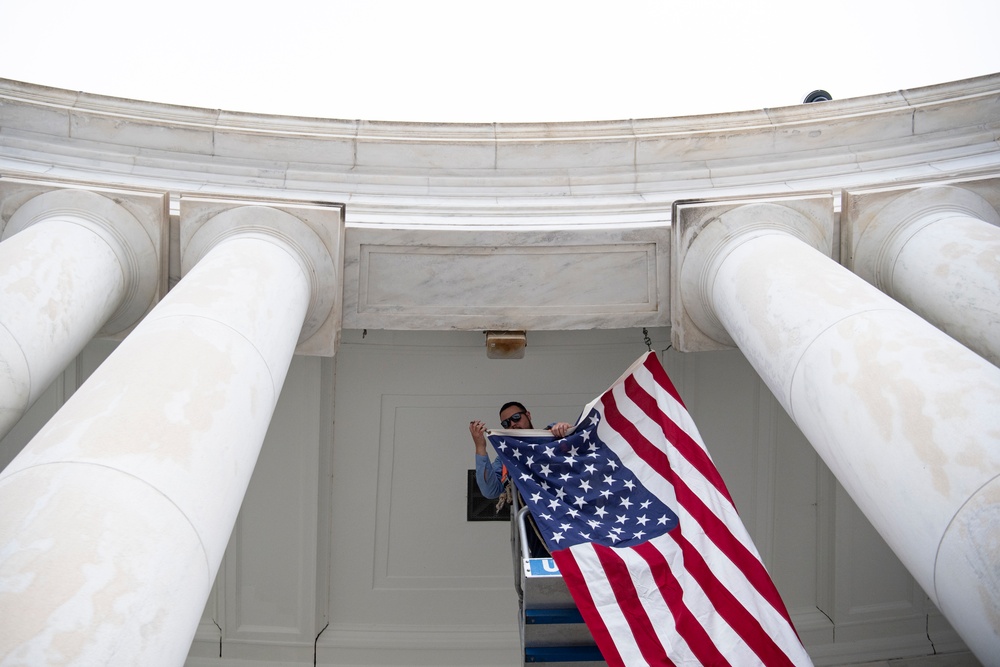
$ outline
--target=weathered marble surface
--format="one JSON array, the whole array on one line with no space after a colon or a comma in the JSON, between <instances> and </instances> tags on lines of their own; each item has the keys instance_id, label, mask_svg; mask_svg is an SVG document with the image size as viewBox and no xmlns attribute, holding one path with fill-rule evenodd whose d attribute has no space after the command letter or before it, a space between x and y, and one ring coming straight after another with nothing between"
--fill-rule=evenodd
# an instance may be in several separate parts
<instances>
[{"instance_id":1,"label":"weathered marble surface","mask_svg":"<svg viewBox=\"0 0 1000 667\"><path fill-rule=\"evenodd\" d=\"M546 330L663 326L668 322L669 228L666 224L635 229L532 230L393 230L354 227L347 230L344 275L344 326L348 328Z\"/></svg>"}]
</instances>

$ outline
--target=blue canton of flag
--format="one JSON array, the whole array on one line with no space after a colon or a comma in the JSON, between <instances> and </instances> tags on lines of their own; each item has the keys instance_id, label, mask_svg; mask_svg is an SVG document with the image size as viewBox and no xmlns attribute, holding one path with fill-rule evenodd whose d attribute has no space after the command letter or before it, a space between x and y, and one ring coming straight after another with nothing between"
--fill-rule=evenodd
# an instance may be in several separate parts
<instances>
[{"instance_id":1,"label":"blue canton of flag","mask_svg":"<svg viewBox=\"0 0 1000 667\"><path fill-rule=\"evenodd\" d=\"M563 549L585 542L612 547L627 547L636 545L672 530L678 525L678 517L668 506L649 491L597 435L600 415L593 409L585 421L562 440L553 436L516 438L506 432L502 435L490 434L490 440L531 512L550 550Z\"/></svg>"}]
</instances>

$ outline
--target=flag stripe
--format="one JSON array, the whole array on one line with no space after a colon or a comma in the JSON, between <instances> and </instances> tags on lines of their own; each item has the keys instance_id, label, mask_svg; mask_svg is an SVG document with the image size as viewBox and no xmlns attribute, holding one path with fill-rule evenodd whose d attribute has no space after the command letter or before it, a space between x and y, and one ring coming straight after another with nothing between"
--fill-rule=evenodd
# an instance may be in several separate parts
<instances>
[{"instance_id":1,"label":"flag stripe","mask_svg":"<svg viewBox=\"0 0 1000 667\"><path fill-rule=\"evenodd\" d=\"M638 648L648 665L672 665L666 654L662 645L639 598L632 580L632 575L622 559L613 548L595 545L595 552L607 577L611 583L613 591Z\"/></svg>"},{"instance_id":2,"label":"flag stripe","mask_svg":"<svg viewBox=\"0 0 1000 667\"><path fill-rule=\"evenodd\" d=\"M759 659L738 634L721 616L715 606L715 602L687 570L683 553L673 535L666 534L649 542L667 561L676 575L681 586L684 605L690 610L691 615L708 635L729 662L740 667L758 664ZM755 595L750 587L742 584L730 582L736 595L751 596ZM706 540L700 540L708 545L708 550L712 550L711 543ZM701 536L697 533L693 536L697 539ZM690 638L695 641L696 635ZM732 579L732 571L728 576Z\"/></svg>"},{"instance_id":3,"label":"flag stripe","mask_svg":"<svg viewBox=\"0 0 1000 667\"><path fill-rule=\"evenodd\" d=\"M674 451L668 446L667 450L672 477L666 483L683 482L692 493L723 523L724 527L755 559L759 559L756 549L741 522L738 514L728 497L724 498L719 494L717 487L702 476L699 470L691 466L685 458L670 454ZM623 402L618 406L623 418L635 424L643 436L654 444L663 439L663 431L658 428L648 428L654 421L636 407L633 401L623 397ZM693 430L696 445L703 449L698 433ZM684 421L673 416L672 421L679 422ZM620 393L616 392L615 396L621 397ZM643 377L644 382L651 378ZM671 494L675 490L671 486Z\"/></svg>"},{"instance_id":4,"label":"flag stripe","mask_svg":"<svg viewBox=\"0 0 1000 667\"><path fill-rule=\"evenodd\" d=\"M585 622L609 667L625 667L626 663L622 659L604 621L596 607L587 582L583 575L577 562L573 550L567 549L553 552L552 555Z\"/></svg>"},{"instance_id":5,"label":"flag stripe","mask_svg":"<svg viewBox=\"0 0 1000 667\"><path fill-rule=\"evenodd\" d=\"M667 469L665 476L672 479L677 500L685 513L691 516L709 538L744 575L751 585L774 606L768 594L774 589L760 561L735 538L727 527L680 478ZM712 604L726 620L743 618L739 611L744 609L742 603L727 589L712 585L712 581L696 577ZM608 424L613 428L618 428L623 436L635 438L640 447L645 449L642 437L628 420L620 419L613 397L608 396L605 405ZM759 654L761 641L753 633L755 628L746 626L734 627L735 631ZM684 549L686 568L691 569L688 550ZM778 611L786 616L781 600L777 597ZM683 522L681 528L671 532L680 534L684 527ZM700 563L704 563L704 559L699 556ZM686 539L681 545L688 545Z\"/></svg>"},{"instance_id":6,"label":"flag stripe","mask_svg":"<svg viewBox=\"0 0 1000 667\"><path fill-rule=\"evenodd\" d=\"M791 626L790 616L772 580L761 562L755 548L747 535L745 544L737 539L737 532L746 534L746 530L737 516L733 516L735 526L724 526L725 532L734 539L733 549L741 553L741 568L757 590ZM735 513L735 505L722 478L707 452L696 429L692 426L691 436L682 432L684 438L693 444L693 449L681 449L682 453L687 451L696 452L699 462L696 466L700 472L710 479L713 485L728 501ZM672 394L676 391L661 365L653 357L647 357L644 367L648 370L658 386ZM649 410L655 414L663 414L649 405ZM673 443L665 429L664 435ZM652 396L646 394L652 402L656 403Z\"/></svg>"},{"instance_id":7,"label":"flag stripe","mask_svg":"<svg viewBox=\"0 0 1000 667\"><path fill-rule=\"evenodd\" d=\"M696 549L677 531L673 531L669 534L677 541L684 554L686 568L715 602L715 606L719 613L761 659L769 667L793 664L783 650L777 646L767 631L753 615L734 597L730 591L713 573Z\"/></svg>"},{"instance_id":8,"label":"flag stripe","mask_svg":"<svg viewBox=\"0 0 1000 667\"><path fill-rule=\"evenodd\" d=\"M642 360L639 366L649 371L661 386L673 399L686 414L687 409L679 393L674 386L659 360L655 354L647 354Z\"/></svg>"},{"instance_id":9,"label":"flag stripe","mask_svg":"<svg viewBox=\"0 0 1000 667\"><path fill-rule=\"evenodd\" d=\"M608 392L604 398L605 413L608 425L618 433L647 464L662 475L673 487L678 502L702 528L715 545L740 569L751 584L784 618L790 622L789 615L778 593L757 554L748 549L734 534L732 529L696 495L680 476L676 475L665 455L644 437L630 420L624 417L619 410L612 392Z\"/></svg>"},{"instance_id":10,"label":"flag stripe","mask_svg":"<svg viewBox=\"0 0 1000 667\"><path fill-rule=\"evenodd\" d=\"M691 651L702 665L729 665L728 661L717 648L712 639L684 603L682 587L671 571L670 566L662 553L650 543L635 546L634 551L648 563L657 585L674 618L674 624L678 633L685 641Z\"/></svg>"},{"instance_id":11,"label":"flag stripe","mask_svg":"<svg viewBox=\"0 0 1000 667\"><path fill-rule=\"evenodd\" d=\"M687 458L679 455L669 444L663 445L664 433L658 422L648 417L623 390L616 389L612 395L615 401L615 407L624 423L631 423L635 428L635 436L631 437L626 433L616 433L615 440L619 438L625 439L629 450L636 446L640 451L645 448L663 451L666 463L662 465L655 463L649 466L650 473L656 471L658 478L656 484L667 484L671 494L674 490L672 484L682 481L699 498L727 523L740 524L738 513L727 496L723 497L713 483L704 477L699 469L691 465ZM743 531L735 531L738 538L753 552L752 543ZM700 446L700 441L695 441L695 445ZM614 446L613 442L608 444Z\"/></svg>"},{"instance_id":12,"label":"flag stripe","mask_svg":"<svg viewBox=\"0 0 1000 667\"><path fill-rule=\"evenodd\" d=\"M734 506L731 496L721 476L702 445L693 438L664 413L659 402L639 384L633 375L625 383L625 394L652 420L659 425L667 441L708 480L729 503Z\"/></svg>"}]
</instances>

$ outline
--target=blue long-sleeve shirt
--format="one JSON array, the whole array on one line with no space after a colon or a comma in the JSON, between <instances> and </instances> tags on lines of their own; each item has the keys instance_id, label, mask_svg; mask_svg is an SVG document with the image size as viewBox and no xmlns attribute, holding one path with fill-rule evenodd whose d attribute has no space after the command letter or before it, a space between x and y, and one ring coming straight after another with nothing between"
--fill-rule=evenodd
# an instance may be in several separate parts
<instances>
[{"instance_id":1,"label":"blue long-sleeve shirt","mask_svg":"<svg viewBox=\"0 0 1000 667\"><path fill-rule=\"evenodd\" d=\"M498 459L491 461L488 455L482 455L476 454L476 479L480 490L484 497L489 498L498 498L503 491L502 476L503 463Z\"/></svg>"}]
</instances>

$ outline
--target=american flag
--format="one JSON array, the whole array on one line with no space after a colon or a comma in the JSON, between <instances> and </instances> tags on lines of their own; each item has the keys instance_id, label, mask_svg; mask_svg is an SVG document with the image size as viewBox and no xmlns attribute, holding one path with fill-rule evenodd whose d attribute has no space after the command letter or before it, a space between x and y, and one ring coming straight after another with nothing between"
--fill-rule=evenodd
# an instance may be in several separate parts
<instances>
[{"instance_id":1,"label":"american flag","mask_svg":"<svg viewBox=\"0 0 1000 667\"><path fill-rule=\"evenodd\" d=\"M612 387L586 407L573 432L560 440L538 431L491 431L490 440L531 512L595 641L609 665L811 665L781 600L686 409L654 353L642 356Z\"/></svg>"}]
</instances>

